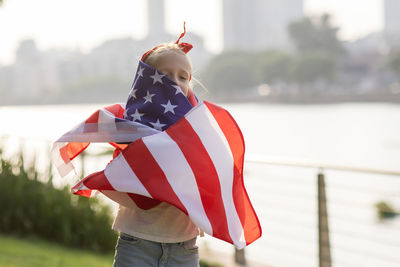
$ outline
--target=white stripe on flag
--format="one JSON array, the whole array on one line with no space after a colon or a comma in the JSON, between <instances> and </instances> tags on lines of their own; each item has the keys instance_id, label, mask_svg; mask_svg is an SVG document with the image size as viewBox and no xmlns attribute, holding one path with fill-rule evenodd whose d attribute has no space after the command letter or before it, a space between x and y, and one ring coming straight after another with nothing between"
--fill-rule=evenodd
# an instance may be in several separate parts
<instances>
[{"instance_id":1,"label":"white stripe on flag","mask_svg":"<svg viewBox=\"0 0 400 267\"><path fill-rule=\"evenodd\" d=\"M130 167L121 153L105 168L104 173L107 178L109 182L116 191L125 192L130 192L146 196L151 198L151 196Z\"/></svg>"},{"instance_id":2,"label":"white stripe on flag","mask_svg":"<svg viewBox=\"0 0 400 267\"><path fill-rule=\"evenodd\" d=\"M188 212L189 216L198 227L202 229L207 233L211 235L213 234L212 226L205 212L197 185L196 180L191 168L179 147L165 132L163 132L156 135L146 137L142 139L145 144L164 173L170 185ZM175 166L181 166L178 168ZM195 214L198 216L193 216Z\"/></svg>"},{"instance_id":3,"label":"white stripe on flag","mask_svg":"<svg viewBox=\"0 0 400 267\"><path fill-rule=\"evenodd\" d=\"M78 133L83 133L84 131L84 129L85 123L82 123L80 124L76 127L77 128L72 131Z\"/></svg>"},{"instance_id":4,"label":"white stripe on flag","mask_svg":"<svg viewBox=\"0 0 400 267\"><path fill-rule=\"evenodd\" d=\"M229 233L236 246L240 248L245 246L246 242L244 236L244 231L239 217L237 213L233 199L232 189L233 187L233 173L234 165L232 153L229 144L224 135L217 122L209 110L205 105L201 105L196 112L191 112L186 118L198 135L213 162L219 177L221 188L222 197L226 213L228 225ZM215 131L209 131L212 127Z\"/></svg>"},{"instance_id":5,"label":"white stripe on flag","mask_svg":"<svg viewBox=\"0 0 400 267\"><path fill-rule=\"evenodd\" d=\"M114 115L110 112L104 109L101 109L99 112L98 123L98 131L107 133L108 132L117 132L117 130L115 122L115 115Z\"/></svg>"},{"instance_id":6,"label":"white stripe on flag","mask_svg":"<svg viewBox=\"0 0 400 267\"><path fill-rule=\"evenodd\" d=\"M74 136L77 135L83 134L84 132L85 122L81 123L74 128L63 135L55 142L74 142Z\"/></svg>"},{"instance_id":7,"label":"white stripe on flag","mask_svg":"<svg viewBox=\"0 0 400 267\"><path fill-rule=\"evenodd\" d=\"M61 149L68 144L64 142L55 142L51 150L52 160L53 163L56 167L61 177L67 176L72 170L75 177L77 175L74 167L71 161L69 161L65 163L62 157L62 153L63 154L60 150ZM69 156L65 153L64 152L64 157L68 157Z\"/></svg>"}]
</instances>

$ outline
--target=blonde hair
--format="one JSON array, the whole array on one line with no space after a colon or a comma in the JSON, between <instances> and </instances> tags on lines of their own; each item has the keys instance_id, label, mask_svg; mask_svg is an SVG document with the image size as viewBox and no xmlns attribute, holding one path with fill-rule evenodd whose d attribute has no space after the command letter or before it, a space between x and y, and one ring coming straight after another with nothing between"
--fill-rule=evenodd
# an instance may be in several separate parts
<instances>
[{"instance_id":1,"label":"blonde hair","mask_svg":"<svg viewBox=\"0 0 400 267\"><path fill-rule=\"evenodd\" d=\"M190 58L182 49L178 44L171 42L169 43L165 43L161 44L157 47L145 58L144 62L149 65L153 67L154 67L158 57L164 53L172 51L185 56L187 59L190 65L191 71L190 76L191 74L191 80L189 81L189 85L192 90L193 90L193 81L197 84L206 92L208 91L202 83L197 79L193 76L193 71L192 62Z\"/></svg>"},{"instance_id":2,"label":"blonde hair","mask_svg":"<svg viewBox=\"0 0 400 267\"><path fill-rule=\"evenodd\" d=\"M146 63L154 67L156 61L159 56L164 53L172 51L185 56L187 59L190 65L190 66L192 70L192 63L190 57L186 54L184 52L180 46L178 44L174 43L163 43L157 47L148 55L144 61Z\"/></svg>"}]
</instances>

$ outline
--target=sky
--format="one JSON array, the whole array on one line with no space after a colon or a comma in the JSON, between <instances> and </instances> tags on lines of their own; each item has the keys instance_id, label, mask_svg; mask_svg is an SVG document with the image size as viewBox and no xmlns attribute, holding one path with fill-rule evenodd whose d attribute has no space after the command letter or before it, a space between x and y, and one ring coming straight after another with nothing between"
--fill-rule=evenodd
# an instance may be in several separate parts
<instances>
[{"instance_id":1,"label":"sky","mask_svg":"<svg viewBox=\"0 0 400 267\"><path fill-rule=\"evenodd\" d=\"M98 45L105 40L115 38L131 37L140 39L145 37L147 32L147 9L145 0L115 0L111 1L97 0L5 0L0 10L0 65L10 64L14 60L15 50L21 40L30 38L35 40L39 48L43 50L53 48L79 49L85 52ZM354 40L369 33L381 30L383 26L383 0L304 0L304 11L306 15L318 15L326 12L332 14L334 24L342 28L338 35L345 40ZM206 48L214 52L219 52L222 48L222 0L166 0L166 25L167 31L178 36L182 30L182 22L186 20L188 29L204 37Z\"/></svg>"}]
</instances>

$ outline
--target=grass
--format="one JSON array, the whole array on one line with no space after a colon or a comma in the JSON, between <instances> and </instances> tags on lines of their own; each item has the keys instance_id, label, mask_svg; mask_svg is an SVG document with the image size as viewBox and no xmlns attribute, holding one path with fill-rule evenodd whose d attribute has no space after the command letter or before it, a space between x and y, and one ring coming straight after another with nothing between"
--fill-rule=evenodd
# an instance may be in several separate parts
<instances>
[{"instance_id":1,"label":"grass","mask_svg":"<svg viewBox=\"0 0 400 267\"><path fill-rule=\"evenodd\" d=\"M85 266L108 267L112 266L113 260L113 254L101 254L88 251L69 248L55 243L34 238L23 239L12 236L0 235L0 267L68 267ZM200 267L222 267L223 265L215 263L210 263L204 260L200 260Z\"/></svg>"},{"instance_id":2,"label":"grass","mask_svg":"<svg viewBox=\"0 0 400 267\"><path fill-rule=\"evenodd\" d=\"M113 258L113 254L97 254L92 252L64 247L58 244L53 243L34 238L22 239L10 236L0 235L0 266L5 267L68 267L85 266L108 267L112 266Z\"/></svg>"}]
</instances>

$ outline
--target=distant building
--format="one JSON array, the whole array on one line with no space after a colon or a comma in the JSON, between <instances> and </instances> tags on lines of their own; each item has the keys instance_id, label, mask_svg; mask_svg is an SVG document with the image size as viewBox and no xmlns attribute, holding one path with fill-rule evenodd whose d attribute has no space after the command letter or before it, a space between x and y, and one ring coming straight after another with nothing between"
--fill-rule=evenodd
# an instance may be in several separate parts
<instances>
[{"instance_id":1,"label":"distant building","mask_svg":"<svg viewBox=\"0 0 400 267\"><path fill-rule=\"evenodd\" d=\"M400 45L400 21L399 17L400 11L400 1L398 0L385 0L384 3L384 28L385 38L388 43L389 47L390 46Z\"/></svg>"},{"instance_id":2,"label":"distant building","mask_svg":"<svg viewBox=\"0 0 400 267\"><path fill-rule=\"evenodd\" d=\"M161 41L170 38L170 35L166 33L165 24L165 1L163 0L147 0L147 16L148 32L147 39L151 39L155 41L161 40L159 41Z\"/></svg>"},{"instance_id":3,"label":"distant building","mask_svg":"<svg viewBox=\"0 0 400 267\"><path fill-rule=\"evenodd\" d=\"M13 78L13 95L18 97L22 96L27 97L31 97L41 93L43 80L42 73L43 66L40 53L37 48L36 43L32 40L23 40L20 44L16 52L16 58L15 63L12 74Z\"/></svg>"},{"instance_id":4,"label":"distant building","mask_svg":"<svg viewBox=\"0 0 400 267\"><path fill-rule=\"evenodd\" d=\"M303 0L249 0L245 1L241 0L223 0L223 23L224 45L224 50L240 49L247 50L276 49L276 48L283 49L290 47L290 45L287 28L289 23L304 16L303 7Z\"/></svg>"},{"instance_id":5,"label":"distant building","mask_svg":"<svg viewBox=\"0 0 400 267\"><path fill-rule=\"evenodd\" d=\"M11 74L5 86L6 88L10 89L12 97L23 98L34 98L43 95L55 94L59 92L62 86L63 82L68 82L72 79L65 80L67 70L62 68L67 61L69 63L74 62L74 58L81 58L82 55L78 53L64 50L52 50L42 51L38 50L35 41L30 39L21 41L16 53L16 59L14 65L9 66L10 74ZM82 73L76 68L76 64L73 64L73 68L76 73L73 78L82 76ZM5 81L1 81L2 85Z\"/></svg>"},{"instance_id":6,"label":"distant building","mask_svg":"<svg viewBox=\"0 0 400 267\"><path fill-rule=\"evenodd\" d=\"M108 40L97 46L87 53L83 53L79 51L63 50L50 50L42 51L38 49L34 40L23 40L18 47L14 64L7 66L0 66L0 104L9 103L43 103L50 102L55 99L59 101L109 101L113 99L124 100L129 90L134 77L138 61L144 52L163 42L176 41L181 32L171 35L165 31L164 1L156 0L148 0L148 36L142 40L137 40L130 37ZM210 53L205 49L202 37L189 31L182 41L192 43L194 48L189 54L194 66L194 72L202 68L210 57Z\"/></svg>"},{"instance_id":7,"label":"distant building","mask_svg":"<svg viewBox=\"0 0 400 267\"><path fill-rule=\"evenodd\" d=\"M143 52L144 52L161 43L165 42L169 42L177 40L181 32L179 32L173 35L167 33L165 25L165 0L147 0L148 34L145 39L141 43L141 47L143 47ZM190 31L190 27L187 33L181 41L192 43L194 47L190 54L195 69L201 69L205 64L210 57L210 53L205 49L204 45L204 41L202 37Z\"/></svg>"}]
</instances>

